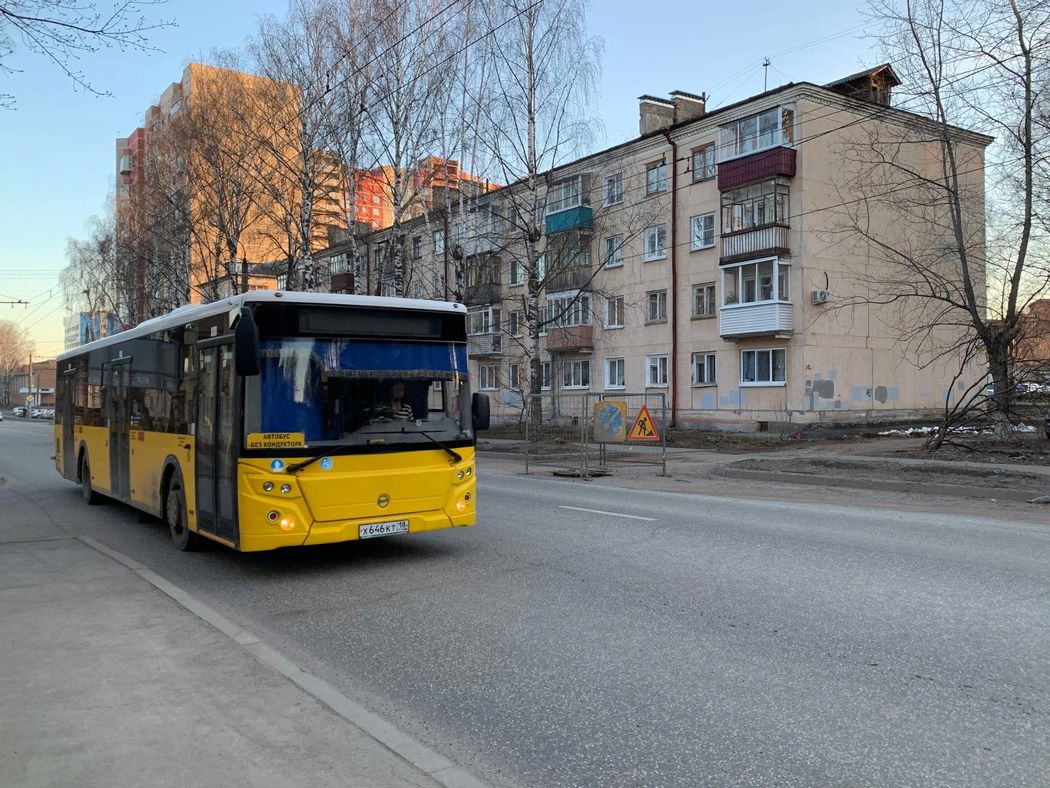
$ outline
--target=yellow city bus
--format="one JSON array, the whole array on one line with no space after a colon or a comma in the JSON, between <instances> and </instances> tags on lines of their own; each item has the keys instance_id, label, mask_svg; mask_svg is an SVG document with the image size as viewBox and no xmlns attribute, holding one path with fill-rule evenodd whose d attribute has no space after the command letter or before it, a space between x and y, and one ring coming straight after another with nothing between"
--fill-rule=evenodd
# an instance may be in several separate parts
<instances>
[{"instance_id":1,"label":"yellow city bus","mask_svg":"<svg viewBox=\"0 0 1050 788\"><path fill-rule=\"evenodd\" d=\"M87 503L113 498L166 521L177 548L190 551L207 538L244 552L320 544L473 525L476 518L474 446L476 431L488 427L489 405L485 395L471 394L467 367L465 306L441 302L327 294L255 291L212 304L186 306L126 331L85 345L58 357L55 435L57 471L79 483Z\"/></svg>"}]
</instances>

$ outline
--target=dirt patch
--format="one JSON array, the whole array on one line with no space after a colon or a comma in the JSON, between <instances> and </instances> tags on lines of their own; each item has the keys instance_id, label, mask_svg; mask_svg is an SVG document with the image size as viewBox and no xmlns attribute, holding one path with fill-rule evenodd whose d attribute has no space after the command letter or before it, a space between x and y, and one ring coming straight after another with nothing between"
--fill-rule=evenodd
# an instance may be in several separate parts
<instances>
[{"instance_id":1,"label":"dirt patch","mask_svg":"<svg viewBox=\"0 0 1050 788\"><path fill-rule=\"evenodd\" d=\"M845 459L819 458L796 458L782 460L761 458L733 462L729 468L811 476L823 476L885 482L900 482L937 484L988 489L1005 489L1030 491L1034 494L1044 493L1050 490L1050 478L1039 474L996 469L970 468L944 463L932 463L916 464L895 462L889 460L856 461Z\"/></svg>"},{"instance_id":2,"label":"dirt patch","mask_svg":"<svg viewBox=\"0 0 1050 788\"><path fill-rule=\"evenodd\" d=\"M905 458L952 462L964 461L969 462L1018 464L1050 466L1050 441L1035 439L1013 441L971 439L969 440L957 440L934 452L927 451L922 447L892 450L892 456Z\"/></svg>"}]
</instances>

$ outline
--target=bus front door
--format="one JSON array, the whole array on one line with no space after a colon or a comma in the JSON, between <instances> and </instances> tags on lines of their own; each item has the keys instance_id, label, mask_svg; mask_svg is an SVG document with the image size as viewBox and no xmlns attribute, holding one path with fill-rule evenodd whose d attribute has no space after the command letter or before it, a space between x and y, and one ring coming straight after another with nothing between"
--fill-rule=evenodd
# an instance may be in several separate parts
<instances>
[{"instance_id":1,"label":"bus front door","mask_svg":"<svg viewBox=\"0 0 1050 788\"><path fill-rule=\"evenodd\" d=\"M128 402L128 390L131 358L121 358L103 364L105 387L105 400L104 404L108 430L110 469L110 492L113 498L128 500L130 495L130 452Z\"/></svg>"},{"instance_id":2,"label":"bus front door","mask_svg":"<svg viewBox=\"0 0 1050 788\"><path fill-rule=\"evenodd\" d=\"M236 477L237 427L235 416L239 411L232 343L224 338L221 344L202 343L199 352L199 388L196 434L196 519L199 530L213 535L236 546L239 542L239 531L236 518Z\"/></svg>"}]
</instances>

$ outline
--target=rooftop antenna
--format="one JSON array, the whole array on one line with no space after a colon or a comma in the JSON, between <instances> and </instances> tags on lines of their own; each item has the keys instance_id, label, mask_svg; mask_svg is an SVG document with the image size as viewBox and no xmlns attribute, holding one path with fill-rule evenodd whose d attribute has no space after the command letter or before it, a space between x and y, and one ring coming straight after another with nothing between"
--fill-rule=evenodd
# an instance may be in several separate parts
<instances>
[{"instance_id":1,"label":"rooftop antenna","mask_svg":"<svg viewBox=\"0 0 1050 788\"><path fill-rule=\"evenodd\" d=\"M764 88L763 92L766 92L768 89L768 67L772 64L769 58L765 56L762 66L764 70Z\"/></svg>"}]
</instances>

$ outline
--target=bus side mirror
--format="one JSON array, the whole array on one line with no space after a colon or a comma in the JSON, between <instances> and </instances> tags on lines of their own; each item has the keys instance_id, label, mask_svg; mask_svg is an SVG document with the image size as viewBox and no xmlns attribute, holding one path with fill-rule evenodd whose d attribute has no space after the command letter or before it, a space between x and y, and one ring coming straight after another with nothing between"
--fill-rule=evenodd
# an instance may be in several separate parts
<instances>
[{"instance_id":1,"label":"bus side mirror","mask_svg":"<svg viewBox=\"0 0 1050 788\"><path fill-rule=\"evenodd\" d=\"M241 376L255 376L260 374L259 353L259 335L252 311L247 307L241 307L234 328L234 344L235 366L237 374Z\"/></svg>"},{"instance_id":2,"label":"bus side mirror","mask_svg":"<svg viewBox=\"0 0 1050 788\"><path fill-rule=\"evenodd\" d=\"M489 397L484 394L474 393L472 396L472 409L473 427L475 431L487 430L490 426L490 404Z\"/></svg>"}]
</instances>

